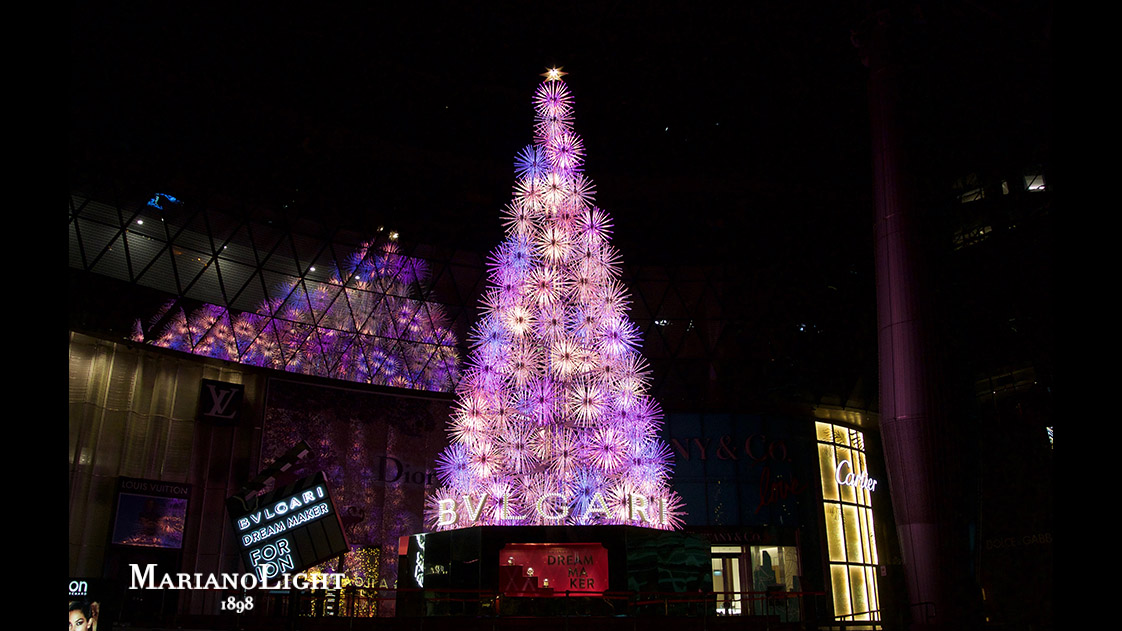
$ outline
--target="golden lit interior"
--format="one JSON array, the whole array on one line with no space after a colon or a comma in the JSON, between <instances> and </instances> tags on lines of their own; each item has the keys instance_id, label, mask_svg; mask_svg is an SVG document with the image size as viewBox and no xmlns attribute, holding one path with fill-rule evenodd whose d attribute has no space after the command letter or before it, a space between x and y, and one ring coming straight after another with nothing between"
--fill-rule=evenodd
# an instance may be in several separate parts
<instances>
[{"instance_id":1,"label":"golden lit interior","mask_svg":"<svg viewBox=\"0 0 1122 631\"><path fill-rule=\"evenodd\" d=\"M717 596L716 602L718 615L778 615L783 608L784 619L789 620L798 615L798 601L786 599L765 599L760 596L772 590L783 592L798 592L801 588L797 580L800 574L797 546L765 545L754 546L740 545L718 545L711 548L713 589Z\"/></svg>"},{"instance_id":2,"label":"golden lit interior","mask_svg":"<svg viewBox=\"0 0 1122 631\"><path fill-rule=\"evenodd\" d=\"M877 590L877 566L878 561L870 490L858 484L839 484L839 478L844 482L847 474L868 473L863 435L860 431L824 422L816 422L816 428L824 508L825 528L829 556L831 588L836 620L880 620L879 601Z\"/></svg>"}]
</instances>

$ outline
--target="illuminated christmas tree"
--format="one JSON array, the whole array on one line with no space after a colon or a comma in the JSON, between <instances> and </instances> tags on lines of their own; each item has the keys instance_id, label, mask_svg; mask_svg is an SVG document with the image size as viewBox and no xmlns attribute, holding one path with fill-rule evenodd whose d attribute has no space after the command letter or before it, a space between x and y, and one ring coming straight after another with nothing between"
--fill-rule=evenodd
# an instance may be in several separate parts
<instances>
[{"instance_id":1,"label":"illuminated christmas tree","mask_svg":"<svg viewBox=\"0 0 1122 631\"><path fill-rule=\"evenodd\" d=\"M506 238L489 257L489 274L482 316L472 332L472 350L457 390L458 400L449 423L450 444L436 464L442 486L427 499L426 524L440 530L476 525L627 524L668 529L681 525L682 502L667 484L672 460L669 446L658 438L662 410L647 393L650 370L640 351L639 329L628 319L629 295L620 280L621 258L610 242L612 223L608 214L594 205L594 183L583 174L584 144L574 131L572 97L557 68L546 73L534 99L536 114L535 141L516 156L514 196L504 212Z\"/></svg>"}]
</instances>

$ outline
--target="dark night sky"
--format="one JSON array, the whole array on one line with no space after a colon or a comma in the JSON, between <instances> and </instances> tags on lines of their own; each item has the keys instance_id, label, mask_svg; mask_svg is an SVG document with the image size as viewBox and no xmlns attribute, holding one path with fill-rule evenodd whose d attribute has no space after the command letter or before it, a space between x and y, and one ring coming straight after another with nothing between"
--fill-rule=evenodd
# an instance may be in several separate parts
<instances>
[{"instance_id":1,"label":"dark night sky","mask_svg":"<svg viewBox=\"0 0 1122 631\"><path fill-rule=\"evenodd\" d=\"M648 2L486 3L487 9L465 7L462 3L137 3L109 9L82 4L72 12L71 127L71 186L94 186L108 174L143 188L185 193L202 187L244 200L279 205L296 201L302 214L365 229L381 224L399 227L407 238L488 250L501 238L498 215L513 186L512 156L532 139L532 94L546 65L563 65L576 98L576 128L586 141L586 172L598 184L598 203L616 217L618 242L626 257L674 262L682 255L715 259L783 255L795 260L869 243L871 221L870 156L864 69L850 39L850 31L870 14L865 2L775 1L737 3ZM943 110L963 120L984 121L969 106L1003 88L995 65L1021 66L1030 78L1039 65L1020 58L1028 40L1039 37L1041 9L997 15L976 2L960 2L934 16L929 29L961 66L947 73L968 111ZM968 138L979 134L956 123L934 133L942 145L951 126Z\"/></svg>"},{"instance_id":2,"label":"dark night sky","mask_svg":"<svg viewBox=\"0 0 1122 631\"><path fill-rule=\"evenodd\" d=\"M624 3L578 2L550 8L498 1L487 11L454 4L418 11L327 2L297 7L283 3L226 3L220 11L178 2L101 12L81 6L74 15L72 86L74 181L110 162L130 179L173 192L203 185L235 196L279 204L295 200L311 213L362 228L385 223L420 241L462 242L467 249L488 250L501 238L498 215L513 186L512 157L532 139L532 95L547 64L563 65L576 98L576 130L585 138L587 174L597 183L599 204L614 214L624 257L714 256L713 243L745 253L814 250L840 237L868 239L870 212L864 70L848 36L860 16L850 6L824 10L819 3L770 2L699 10L678 2Z\"/></svg>"},{"instance_id":3,"label":"dark night sky","mask_svg":"<svg viewBox=\"0 0 1122 631\"><path fill-rule=\"evenodd\" d=\"M299 232L342 226L370 236L379 224L401 231L405 243L438 243L485 254L502 240L500 210L512 195L514 154L532 141L532 96L547 65L563 66L576 101L575 129L585 139L587 175L597 184L597 202L616 219L615 243L627 263L715 266L729 272L726 308L760 344L757 360L786 356L798 376L845 357L854 374L823 376L843 391L875 367L871 155L865 68L849 37L877 3L792 0L736 3L585 1L561 3L489 2L486 10L457 3L141 3L110 8L83 3L72 9L70 186L85 193L112 190L139 197L165 191L192 203L217 194L301 223ZM951 178L999 165L1023 166L1050 133L1050 1L1040 0L994 11L985 0L910 3L924 39L907 43L923 67L911 138L932 168L917 174L932 191L946 196ZM783 346L793 323L809 322L825 333L816 348Z\"/></svg>"}]
</instances>

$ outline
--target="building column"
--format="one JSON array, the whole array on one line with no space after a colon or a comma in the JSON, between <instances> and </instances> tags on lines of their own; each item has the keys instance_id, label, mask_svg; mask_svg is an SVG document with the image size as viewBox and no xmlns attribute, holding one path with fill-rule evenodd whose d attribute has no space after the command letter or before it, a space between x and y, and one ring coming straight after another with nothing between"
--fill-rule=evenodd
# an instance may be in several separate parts
<instances>
[{"instance_id":1,"label":"building column","mask_svg":"<svg viewBox=\"0 0 1122 631\"><path fill-rule=\"evenodd\" d=\"M878 322L881 430L908 597L906 606L912 629L967 629L975 627L974 580L970 571L972 555L966 527L970 504L956 458L955 439L963 437L944 393L945 345L940 340L930 263L924 253L921 199L917 184L925 156L923 147L914 146L915 125L927 124L922 114L928 106L913 88L930 77L923 66L932 60L916 58L914 44L923 37L923 26L905 4L903 12L884 10L871 15L853 37L868 71L868 95L872 137L875 219L875 256Z\"/></svg>"}]
</instances>

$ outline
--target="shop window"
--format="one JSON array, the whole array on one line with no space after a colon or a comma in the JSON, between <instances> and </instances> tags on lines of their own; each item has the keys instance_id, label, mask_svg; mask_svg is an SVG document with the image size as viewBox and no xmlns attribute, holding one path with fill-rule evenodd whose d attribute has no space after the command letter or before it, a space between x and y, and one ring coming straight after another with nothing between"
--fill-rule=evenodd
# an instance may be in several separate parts
<instances>
[{"instance_id":1,"label":"shop window","mask_svg":"<svg viewBox=\"0 0 1122 631\"><path fill-rule=\"evenodd\" d=\"M743 615L747 599L744 596L744 569L743 546L715 546L712 551L713 590L717 595L717 615Z\"/></svg>"},{"instance_id":2,"label":"shop window","mask_svg":"<svg viewBox=\"0 0 1122 631\"><path fill-rule=\"evenodd\" d=\"M779 616L782 621L797 621L801 619L798 597L787 597L788 592L800 592L798 552L796 546L764 545L760 546L713 546L712 551L713 588L716 595L717 615L762 615Z\"/></svg>"},{"instance_id":3,"label":"shop window","mask_svg":"<svg viewBox=\"0 0 1122 631\"><path fill-rule=\"evenodd\" d=\"M836 620L855 621L880 620L877 572L878 557L874 532L874 521L871 498L880 483L868 474L863 433L843 426L820 422L816 426L823 500L823 510L829 560L829 573Z\"/></svg>"}]
</instances>

